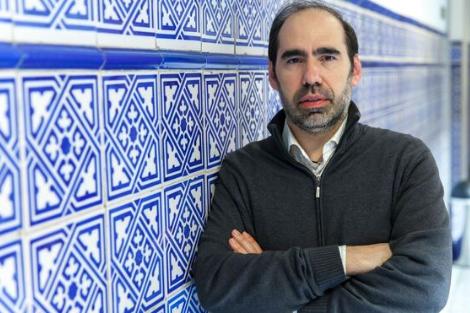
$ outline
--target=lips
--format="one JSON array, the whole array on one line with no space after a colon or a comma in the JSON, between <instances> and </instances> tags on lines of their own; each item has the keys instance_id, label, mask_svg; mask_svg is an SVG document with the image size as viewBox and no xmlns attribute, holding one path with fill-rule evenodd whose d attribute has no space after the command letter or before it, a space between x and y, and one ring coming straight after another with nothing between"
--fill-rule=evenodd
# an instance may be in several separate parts
<instances>
[{"instance_id":1,"label":"lips","mask_svg":"<svg viewBox=\"0 0 470 313\"><path fill-rule=\"evenodd\" d=\"M306 108L320 108L326 106L330 100L330 99L321 95L306 95L301 98L299 102L298 102L301 107Z\"/></svg>"}]
</instances>

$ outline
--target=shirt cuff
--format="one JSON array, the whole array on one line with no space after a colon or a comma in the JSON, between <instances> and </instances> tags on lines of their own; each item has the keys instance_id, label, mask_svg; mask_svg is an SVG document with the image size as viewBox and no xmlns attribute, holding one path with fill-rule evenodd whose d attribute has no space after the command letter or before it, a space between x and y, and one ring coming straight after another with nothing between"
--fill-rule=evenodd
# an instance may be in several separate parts
<instances>
[{"instance_id":1,"label":"shirt cuff","mask_svg":"<svg viewBox=\"0 0 470 313\"><path fill-rule=\"evenodd\" d=\"M341 245L343 246L339 246L339 250L340 256L342 263L345 276L346 274L346 245Z\"/></svg>"}]
</instances>

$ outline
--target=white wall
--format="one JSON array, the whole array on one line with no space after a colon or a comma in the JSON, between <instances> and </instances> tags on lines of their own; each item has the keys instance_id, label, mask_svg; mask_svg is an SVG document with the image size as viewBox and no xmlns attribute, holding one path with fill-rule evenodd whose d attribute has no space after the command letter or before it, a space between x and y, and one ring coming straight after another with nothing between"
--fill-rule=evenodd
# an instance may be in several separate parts
<instances>
[{"instance_id":1,"label":"white wall","mask_svg":"<svg viewBox=\"0 0 470 313\"><path fill-rule=\"evenodd\" d=\"M448 1L446 0L371 0L374 2L402 15L412 18L424 24L432 27L443 32L447 32L447 22L445 17L441 16L441 11L443 7L447 11ZM466 0L457 0L461 2Z\"/></svg>"}]
</instances>

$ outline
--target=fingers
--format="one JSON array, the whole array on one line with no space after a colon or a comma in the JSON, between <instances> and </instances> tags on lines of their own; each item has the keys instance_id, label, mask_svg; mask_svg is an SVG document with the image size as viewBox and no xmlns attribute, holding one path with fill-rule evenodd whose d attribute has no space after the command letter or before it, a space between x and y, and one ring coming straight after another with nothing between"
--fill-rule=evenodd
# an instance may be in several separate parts
<instances>
[{"instance_id":1,"label":"fingers","mask_svg":"<svg viewBox=\"0 0 470 313\"><path fill-rule=\"evenodd\" d=\"M263 251L259 245L256 241L251 235L246 232L241 233L237 230L233 230L231 235L233 236L229 240L229 244L233 251L237 253L246 254L259 254L263 252Z\"/></svg>"}]
</instances>

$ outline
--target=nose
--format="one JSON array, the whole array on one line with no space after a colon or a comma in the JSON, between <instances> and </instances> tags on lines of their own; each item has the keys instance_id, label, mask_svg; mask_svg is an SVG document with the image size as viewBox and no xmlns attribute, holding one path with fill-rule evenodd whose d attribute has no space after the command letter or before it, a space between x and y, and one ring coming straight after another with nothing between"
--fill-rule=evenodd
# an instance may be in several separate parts
<instances>
[{"instance_id":1,"label":"nose","mask_svg":"<svg viewBox=\"0 0 470 313\"><path fill-rule=\"evenodd\" d=\"M322 81L319 65L314 62L314 60L309 59L305 64L305 66L302 83L306 86L321 85Z\"/></svg>"}]
</instances>

